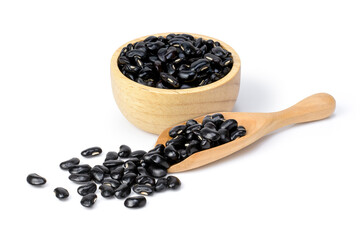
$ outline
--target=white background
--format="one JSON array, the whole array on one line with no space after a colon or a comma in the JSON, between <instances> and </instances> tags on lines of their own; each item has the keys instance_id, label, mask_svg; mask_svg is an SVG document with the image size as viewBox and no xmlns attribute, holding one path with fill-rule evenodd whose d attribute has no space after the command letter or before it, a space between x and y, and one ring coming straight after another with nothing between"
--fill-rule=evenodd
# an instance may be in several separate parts
<instances>
[{"instance_id":1,"label":"white background","mask_svg":"<svg viewBox=\"0 0 360 240\"><path fill-rule=\"evenodd\" d=\"M0 239L141 239L348 239L360 239L360 225L359 98L360 65L359 8L355 1L132 1L0 1L0 93L1 115L0 120L1 162ZM197 33L220 39L232 46L238 53L242 61L241 89L234 111L268 112L281 110L314 93L327 91L337 99L336 113L329 119L285 128L266 137L251 146L212 165L177 175L183 182L181 190L149 196L147 206L139 211L125 208L122 200L99 198L93 209L86 209L79 204L80 197L76 192L77 185L67 180L68 174L58 168L60 162L79 155L81 150L98 144L104 151L117 150L121 144L127 144L133 148L149 150L155 142L157 136L136 129L122 116L113 99L110 82L110 59L114 51L125 42L144 35L170 31ZM48 182L44 187L36 188L25 183L26 175L35 172L46 177ZM58 186L67 187L71 195L66 202L59 201L51 191ZM103 162L103 156L92 159L81 159L83 163L96 164Z\"/></svg>"}]
</instances>

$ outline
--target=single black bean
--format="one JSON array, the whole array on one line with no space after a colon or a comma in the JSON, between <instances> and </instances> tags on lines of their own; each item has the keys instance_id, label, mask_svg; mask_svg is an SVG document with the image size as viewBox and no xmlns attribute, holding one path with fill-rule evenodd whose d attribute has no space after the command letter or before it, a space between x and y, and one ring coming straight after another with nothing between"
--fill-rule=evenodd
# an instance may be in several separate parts
<instances>
[{"instance_id":1,"label":"single black bean","mask_svg":"<svg viewBox=\"0 0 360 240\"><path fill-rule=\"evenodd\" d=\"M124 161L120 159L116 160L109 160L104 162L103 165L108 168L111 167L120 166L118 165L123 165L124 163Z\"/></svg>"},{"instance_id":2,"label":"single black bean","mask_svg":"<svg viewBox=\"0 0 360 240\"><path fill-rule=\"evenodd\" d=\"M165 146L162 144L157 144L154 148L147 152L150 153L157 153L161 155L165 154L164 153Z\"/></svg>"},{"instance_id":3,"label":"single black bean","mask_svg":"<svg viewBox=\"0 0 360 240\"><path fill-rule=\"evenodd\" d=\"M227 53L224 49L219 46L215 47L211 49L212 54L213 54L221 58L223 58L227 57Z\"/></svg>"},{"instance_id":4,"label":"single black bean","mask_svg":"<svg viewBox=\"0 0 360 240\"><path fill-rule=\"evenodd\" d=\"M194 71L198 73L206 70L210 67L210 62L206 59L201 59L197 60L191 64L191 69Z\"/></svg>"},{"instance_id":5,"label":"single black bean","mask_svg":"<svg viewBox=\"0 0 360 240\"><path fill-rule=\"evenodd\" d=\"M105 174L109 174L110 172L109 168L103 165L96 165L93 167L99 167Z\"/></svg>"},{"instance_id":6,"label":"single black bean","mask_svg":"<svg viewBox=\"0 0 360 240\"><path fill-rule=\"evenodd\" d=\"M210 141L206 139L202 139L200 142L200 148L203 150L208 149L212 146L211 145Z\"/></svg>"},{"instance_id":7,"label":"single black bean","mask_svg":"<svg viewBox=\"0 0 360 240\"><path fill-rule=\"evenodd\" d=\"M186 55L190 55L190 56L195 54L197 52L197 48L195 47L194 46L190 41L184 41L186 42L182 42L180 45L181 50L183 50Z\"/></svg>"},{"instance_id":8,"label":"single black bean","mask_svg":"<svg viewBox=\"0 0 360 240\"><path fill-rule=\"evenodd\" d=\"M167 172L167 170L166 169L159 166L154 165L150 165L147 170L151 176L156 177L154 178L158 178L166 176Z\"/></svg>"},{"instance_id":9,"label":"single black bean","mask_svg":"<svg viewBox=\"0 0 360 240\"><path fill-rule=\"evenodd\" d=\"M167 146L164 150L164 155L165 157L173 162L177 162L179 158L179 155L177 151L176 150L173 145L171 145Z\"/></svg>"},{"instance_id":10,"label":"single black bean","mask_svg":"<svg viewBox=\"0 0 360 240\"><path fill-rule=\"evenodd\" d=\"M100 183L102 182L105 176L105 174L102 168L98 165L94 166L90 171L90 174L92 178L95 182Z\"/></svg>"},{"instance_id":11,"label":"single black bean","mask_svg":"<svg viewBox=\"0 0 360 240\"><path fill-rule=\"evenodd\" d=\"M170 166L169 164L164 157L158 154L153 154L150 159L152 162L160 166L161 167L168 169Z\"/></svg>"},{"instance_id":12,"label":"single black bean","mask_svg":"<svg viewBox=\"0 0 360 240\"><path fill-rule=\"evenodd\" d=\"M104 184L100 186L99 189L101 190L101 194L104 198L108 198L114 196L114 190L112 186L111 188L111 186L107 184Z\"/></svg>"},{"instance_id":13,"label":"single black bean","mask_svg":"<svg viewBox=\"0 0 360 240\"><path fill-rule=\"evenodd\" d=\"M232 57L228 57L224 59L220 64L223 68L224 67L229 66L233 64L233 60Z\"/></svg>"},{"instance_id":14,"label":"single black bean","mask_svg":"<svg viewBox=\"0 0 360 240\"><path fill-rule=\"evenodd\" d=\"M71 174L69 177L70 180L74 182L79 183L87 182L91 180L91 178L90 174Z\"/></svg>"},{"instance_id":15,"label":"single black bean","mask_svg":"<svg viewBox=\"0 0 360 240\"><path fill-rule=\"evenodd\" d=\"M186 154L189 156L199 151L200 151L200 146L199 141L195 140L192 140L187 144L186 149Z\"/></svg>"},{"instance_id":16,"label":"single black bean","mask_svg":"<svg viewBox=\"0 0 360 240\"><path fill-rule=\"evenodd\" d=\"M137 176L136 179L136 183L139 184L149 184L153 186L154 184L155 186L155 179L153 177L141 175L139 176Z\"/></svg>"},{"instance_id":17,"label":"single black bean","mask_svg":"<svg viewBox=\"0 0 360 240\"><path fill-rule=\"evenodd\" d=\"M135 150L137 151L132 151L130 155L128 156L131 158L136 158L141 159L146 152L147 151L141 150Z\"/></svg>"},{"instance_id":18,"label":"single black bean","mask_svg":"<svg viewBox=\"0 0 360 240\"><path fill-rule=\"evenodd\" d=\"M143 41L146 42L154 42L158 40L158 37L154 36L150 36L148 37Z\"/></svg>"},{"instance_id":19,"label":"single black bean","mask_svg":"<svg viewBox=\"0 0 360 240\"><path fill-rule=\"evenodd\" d=\"M179 71L178 76L179 79L185 82L191 82L195 80L197 76L196 72L194 70L188 69L190 70L183 70Z\"/></svg>"},{"instance_id":20,"label":"single black bean","mask_svg":"<svg viewBox=\"0 0 360 240\"><path fill-rule=\"evenodd\" d=\"M124 170L127 171L134 171L137 167L137 166L133 160L129 160L125 162L124 165Z\"/></svg>"},{"instance_id":21,"label":"single black bean","mask_svg":"<svg viewBox=\"0 0 360 240\"><path fill-rule=\"evenodd\" d=\"M120 182L117 180L110 178L105 178L102 183L102 185L108 185L112 187L112 188L116 188L120 186Z\"/></svg>"},{"instance_id":22,"label":"single black bean","mask_svg":"<svg viewBox=\"0 0 360 240\"><path fill-rule=\"evenodd\" d=\"M170 85L175 88L178 88L180 85L179 81L173 76L167 73L163 72L161 73L160 74L161 80L166 83Z\"/></svg>"},{"instance_id":23,"label":"single black bean","mask_svg":"<svg viewBox=\"0 0 360 240\"><path fill-rule=\"evenodd\" d=\"M176 48L172 46L173 47L169 47L166 52L165 55L165 57L166 61L173 60L177 58L178 54L177 50Z\"/></svg>"},{"instance_id":24,"label":"single black bean","mask_svg":"<svg viewBox=\"0 0 360 240\"><path fill-rule=\"evenodd\" d=\"M131 148L129 146L125 145L121 145L119 148L119 151L118 156L122 158L124 158L128 157L131 153Z\"/></svg>"},{"instance_id":25,"label":"single black bean","mask_svg":"<svg viewBox=\"0 0 360 240\"><path fill-rule=\"evenodd\" d=\"M121 65L130 64L130 60L125 56L119 56L118 60L118 64Z\"/></svg>"},{"instance_id":26,"label":"single black bean","mask_svg":"<svg viewBox=\"0 0 360 240\"><path fill-rule=\"evenodd\" d=\"M166 62L166 60L165 56L167 52L167 48L160 48L157 53L157 55L158 59L162 62Z\"/></svg>"},{"instance_id":27,"label":"single black bean","mask_svg":"<svg viewBox=\"0 0 360 240\"><path fill-rule=\"evenodd\" d=\"M27 175L27 182L31 185L37 186L42 185L44 185L46 183L46 179L35 173L34 173Z\"/></svg>"},{"instance_id":28,"label":"single black bean","mask_svg":"<svg viewBox=\"0 0 360 240\"><path fill-rule=\"evenodd\" d=\"M160 192L166 190L168 187L168 180L165 178L159 178L156 182L155 186L155 190L156 192Z\"/></svg>"},{"instance_id":29,"label":"single black bean","mask_svg":"<svg viewBox=\"0 0 360 240\"><path fill-rule=\"evenodd\" d=\"M69 193L66 189L61 187L58 187L54 189L55 196L59 199L65 199L69 197Z\"/></svg>"},{"instance_id":30,"label":"single black bean","mask_svg":"<svg viewBox=\"0 0 360 240\"><path fill-rule=\"evenodd\" d=\"M160 41L155 41L157 42L150 42L146 44L146 47L151 51L156 51L161 48L165 46L165 43L164 43Z\"/></svg>"},{"instance_id":31,"label":"single black bean","mask_svg":"<svg viewBox=\"0 0 360 240\"><path fill-rule=\"evenodd\" d=\"M183 147L186 142L187 139L186 138L184 135L177 135L177 136L173 138L166 142L166 146L171 145L173 145L175 149L178 149Z\"/></svg>"},{"instance_id":32,"label":"single black bean","mask_svg":"<svg viewBox=\"0 0 360 240\"><path fill-rule=\"evenodd\" d=\"M220 130L222 128L226 129L230 132L231 132L237 128L238 124L236 120L234 119L229 119L225 120L220 126Z\"/></svg>"},{"instance_id":33,"label":"single black bean","mask_svg":"<svg viewBox=\"0 0 360 240\"><path fill-rule=\"evenodd\" d=\"M220 135L220 139L218 140L222 143L226 143L232 140L230 138L229 131L227 129L223 128L221 129L219 129L218 132Z\"/></svg>"},{"instance_id":34,"label":"single black bean","mask_svg":"<svg viewBox=\"0 0 360 240\"><path fill-rule=\"evenodd\" d=\"M86 164L79 164L81 165L76 165L72 167L69 168L69 172L70 174L74 174L89 173L91 169L92 169L90 165Z\"/></svg>"},{"instance_id":35,"label":"single black bean","mask_svg":"<svg viewBox=\"0 0 360 240\"><path fill-rule=\"evenodd\" d=\"M137 167L137 171L138 175L142 176L146 176L149 175L149 174L146 169L146 168L142 166L138 166L140 167Z\"/></svg>"},{"instance_id":36,"label":"single black bean","mask_svg":"<svg viewBox=\"0 0 360 240\"><path fill-rule=\"evenodd\" d=\"M85 149L85 150L81 152L81 155L84 157L93 157L101 154L102 153L102 149L99 147L90 147L92 148Z\"/></svg>"},{"instance_id":37,"label":"single black bean","mask_svg":"<svg viewBox=\"0 0 360 240\"><path fill-rule=\"evenodd\" d=\"M89 207L93 206L97 199L97 195L94 193L90 193L82 197L81 202L80 200L81 205L83 205L85 207Z\"/></svg>"},{"instance_id":38,"label":"single black bean","mask_svg":"<svg viewBox=\"0 0 360 240\"><path fill-rule=\"evenodd\" d=\"M192 120L188 120L186 123L187 128L188 127L199 123L195 120L191 119Z\"/></svg>"},{"instance_id":39,"label":"single black bean","mask_svg":"<svg viewBox=\"0 0 360 240\"><path fill-rule=\"evenodd\" d=\"M121 184L119 187L114 190L114 194L116 198L121 199L125 198L130 195L131 191L131 187L129 185L125 184Z\"/></svg>"},{"instance_id":40,"label":"single black bean","mask_svg":"<svg viewBox=\"0 0 360 240\"><path fill-rule=\"evenodd\" d=\"M127 198L124 202L124 205L129 208L140 208L145 206L146 204L146 198L142 196L137 196L135 197L131 197Z\"/></svg>"},{"instance_id":41,"label":"single black bean","mask_svg":"<svg viewBox=\"0 0 360 240\"><path fill-rule=\"evenodd\" d=\"M81 161L77 158L72 158L69 160L65 161L61 163L60 164L60 168L64 170L68 170L69 168L79 164L80 162Z\"/></svg>"},{"instance_id":42,"label":"single black bean","mask_svg":"<svg viewBox=\"0 0 360 240\"><path fill-rule=\"evenodd\" d=\"M173 176L168 176L167 179L167 184L168 188L173 189L174 189L174 190L179 188L181 184L181 182L177 177Z\"/></svg>"},{"instance_id":43,"label":"single black bean","mask_svg":"<svg viewBox=\"0 0 360 240\"><path fill-rule=\"evenodd\" d=\"M154 191L154 187L150 185L146 184L135 184L132 188L132 189L134 192L139 194L149 196L147 195L152 195Z\"/></svg>"},{"instance_id":44,"label":"single black bean","mask_svg":"<svg viewBox=\"0 0 360 240\"><path fill-rule=\"evenodd\" d=\"M203 127L206 123L211 122L212 122L212 117L210 115L207 115L203 118L202 123Z\"/></svg>"},{"instance_id":45,"label":"single black bean","mask_svg":"<svg viewBox=\"0 0 360 240\"><path fill-rule=\"evenodd\" d=\"M121 184L126 184L130 186L135 182L137 175L137 174L129 172L129 173L124 174L124 175L121 182L123 183Z\"/></svg>"},{"instance_id":46,"label":"single black bean","mask_svg":"<svg viewBox=\"0 0 360 240\"><path fill-rule=\"evenodd\" d=\"M220 139L220 135L216 130L204 127L204 128L200 130L201 136L202 136L206 139L212 141L216 141Z\"/></svg>"},{"instance_id":47,"label":"single black bean","mask_svg":"<svg viewBox=\"0 0 360 240\"><path fill-rule=\"evenodd\" d=\"M182 160L188 157L186 150L187 149L179 149L178 151L179 155L179 159Z\"/></svg>"},{"instance_id":48,"label":"single black bean","mask_svg":"<svg viewBox=\"0 0 360 240\"><path fill-rule=\"evenodd\" d=\"M105 161L110 160L117 160L118 158L118 153L113 151L109 152L106 154L106 156Z\"/></svg>"},{"instance_id":49,"label":"single black bean","mask_svg":"<svg viewBox=\"0 0 360 240\"><path fill-rule=\"evenodd\" d=\"M222 62L222 59L219 57L215 55L210 53L206 53L204 56L204 58L205 58L209 61L214 63L219 64Z\"/></svg>"},{"instance_id":50,"label":"single black bean","mask_svg":"<svg viewBox=\"0 0 360 240\"><path fill-rule=\"evenodd\" d=\"M243 126L239 126L237 129L232 132L230 137L231 141L232 141L238 138L242 137L246 135L246 131L244 127Z\"/></svg>"},{"instance_id":51,"label":"single black bean","mask_svg":"<svg viewBox=\"0 0 360 240\"><path fill-rule=\"evenodd\" d=\"M126 57L131 58L138 57L142 59L143 59L147 56L146 51L145 51L142 49L135 49L131 50L126 53Z\"/></svg>"},{"instance_id":52,"label":"single black bean","mask_svg":"<svg viewBox=\"0 0 360 240\"><path fill-rule=\"evenodd\" d=\"M95 193L97 189L97 185L94 183L92 182L90 182L77 188L77 191L79 195L84 196L90 193Z\"/></svg>"},{"instance_id":53,"label":"single black bean","mask_svg":"<svg viewBox=\"0 0 360 240\"><path fill-rule=\"evenodd\" d=\"M110 176L111 178L119 181L120 180L121 180L124 174L124 167L122 166L118 166L110 172Z\"/></svg>"}]
</instances>

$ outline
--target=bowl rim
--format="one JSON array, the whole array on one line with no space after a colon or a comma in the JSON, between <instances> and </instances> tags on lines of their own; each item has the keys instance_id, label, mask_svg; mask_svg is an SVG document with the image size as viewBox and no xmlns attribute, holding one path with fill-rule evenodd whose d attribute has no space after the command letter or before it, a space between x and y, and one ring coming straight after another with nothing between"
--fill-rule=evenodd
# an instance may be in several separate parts
<instances>
[{"instance_id":1,"label":"bowl rim","mask_svg":"<svg viewBox=\"0 0 360 240\"><path fill-rule=\"evenodd\" d=\"M233 48L229 45L222 41L215 38L204 35L194 33L180 32L168 32L166 33L160 33L143 36L129 41L122 45L116 50L112 56L111 61L111 69L112 81L114 81L113 76L118 80L126 80L129 85L135 88L139 88L143 90L148 91L164 94L179 94L198 93L214 89L223 85L230 81L237 75L240 70L241 66L241 61L239 56ZM195 37L196 39L201 37L206 40L211 39L220 43L223 48L232 53L233 61L233 65L230 71L227 75L215 82L203 86L184 89L165 89L147 86L133 81L122 74L117 64L117 60L120 54L121 50L129 44L144 40L145 39L150 36L165 36L172 33L175 34L189 34Z\"/></svg>"}]
</instances>

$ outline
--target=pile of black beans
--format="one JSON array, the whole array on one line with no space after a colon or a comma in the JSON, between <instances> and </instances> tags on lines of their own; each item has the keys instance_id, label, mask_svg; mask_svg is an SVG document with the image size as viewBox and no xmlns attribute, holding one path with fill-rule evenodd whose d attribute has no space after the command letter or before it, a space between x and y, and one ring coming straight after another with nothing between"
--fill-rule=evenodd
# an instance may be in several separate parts
<instances>
[{"instance_id":1,"label":"pile of black beans","mask_svg":"<svg viewBox=\"0 0 360 240\"><path fill-rule=\"evenodd\" d=\"M246 130L243 126L239 126L237 121L234 119L227 119L226 121L221 113L217 113L212 115L208 115L204 117L201 123L199 123L195 120L188 120L185 125L180 125L173 127L169 132L169 136L173 138L166 142L163 156L171 162L171 165L180 162L195 153L204 150L224 144L246 135Z\"/></svg>"},{"instance_id":2,"label":"pile of black beans","mask_svg":"<svg viewBox=\"0 0 360 240\"><path fill-rule=\"evenodd\" d=\"M217 81L229 73L233 65L232 53L226 50L216 41L199 38L195 39L192 35L186 34L172 34L165 36L152 36L148 37L143 41L128 44L121 52L118 58L118 66L120 70L127 78L144 85L166 89L183 89L196 87L206 85Z\"/></svg>"},{"instance_id":3,"label":"pile of black beans","mask_svg":"<svg viewBox=\"0 0 360 240\"><path fill-rule=\"evenodd\" d=\"M82 196L80 203L85 207L91 207L96 202L97 196L96 192L99 188L102 197L107 198L115 197L119 199L125 199L124 205L129 208L139 208L146 205L146 196L169 189L178 189L181 184L180 180L174 176L167 176L167 169L172 165L180 162L196 152L221 145L246 135L246 131L244 127L239 125L235 119L225 119L222 114L218 113L211 115L206 115L200 123L195 120L188 120L185 125L180 125L176 126L169 131L170 140L164 144L159 144L149 151L145 151L141 150L133 151L126 145L121 145L118 152L112 151L108 152L102 165L91 166L88 164L80 164L79 158L74 158L60 163L60 168L69 171L69 180L82 185L77 188L78 194ZM34 173L27 176L28 184L40 186L46 183L46 179ZM81 152L81 155L86 158L92 157L102 154L102 149L98 147L92 147ZM56 197L63 200L69 196L68 190L58 186L54 191ZM129 197L132 191L140 196Z\"/></svg>"}]
</instances>

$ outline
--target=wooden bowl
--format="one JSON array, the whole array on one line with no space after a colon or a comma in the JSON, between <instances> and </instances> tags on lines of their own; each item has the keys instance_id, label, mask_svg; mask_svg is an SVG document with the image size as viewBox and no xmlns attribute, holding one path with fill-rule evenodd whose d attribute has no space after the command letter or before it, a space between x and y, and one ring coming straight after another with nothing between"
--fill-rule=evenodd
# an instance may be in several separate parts
<instances>
[{"instance_id":1,"label":"wooden bowl","mask_svg":"<svg viewBox=\"0 0 360 240\"><path fill-rule=\"evenodd\" d=\"M158 134L163 130L178 123L209 113L220 112L227 112L231 111L236 101L238 95L240 84L240 71L241 63L238 55L235 50L225 43L214 38L196 34L191 34L196 38L211 39L220 42L221 46L232 53L233 59L233 66L230 72L223 78L213 83L199 87L187 89L162 89L146 86L133 81L124 76L119 69L117 63L121 50L129 44L144 40L147 36L136 39L126 43L117 49L112 57L110 69L113 94L116 102L120 110L127 119L138 128L151 133ZM165 36L170 33L163 33L161 34L152 34L155 36Z\"/></svg>"}]
</instances>

